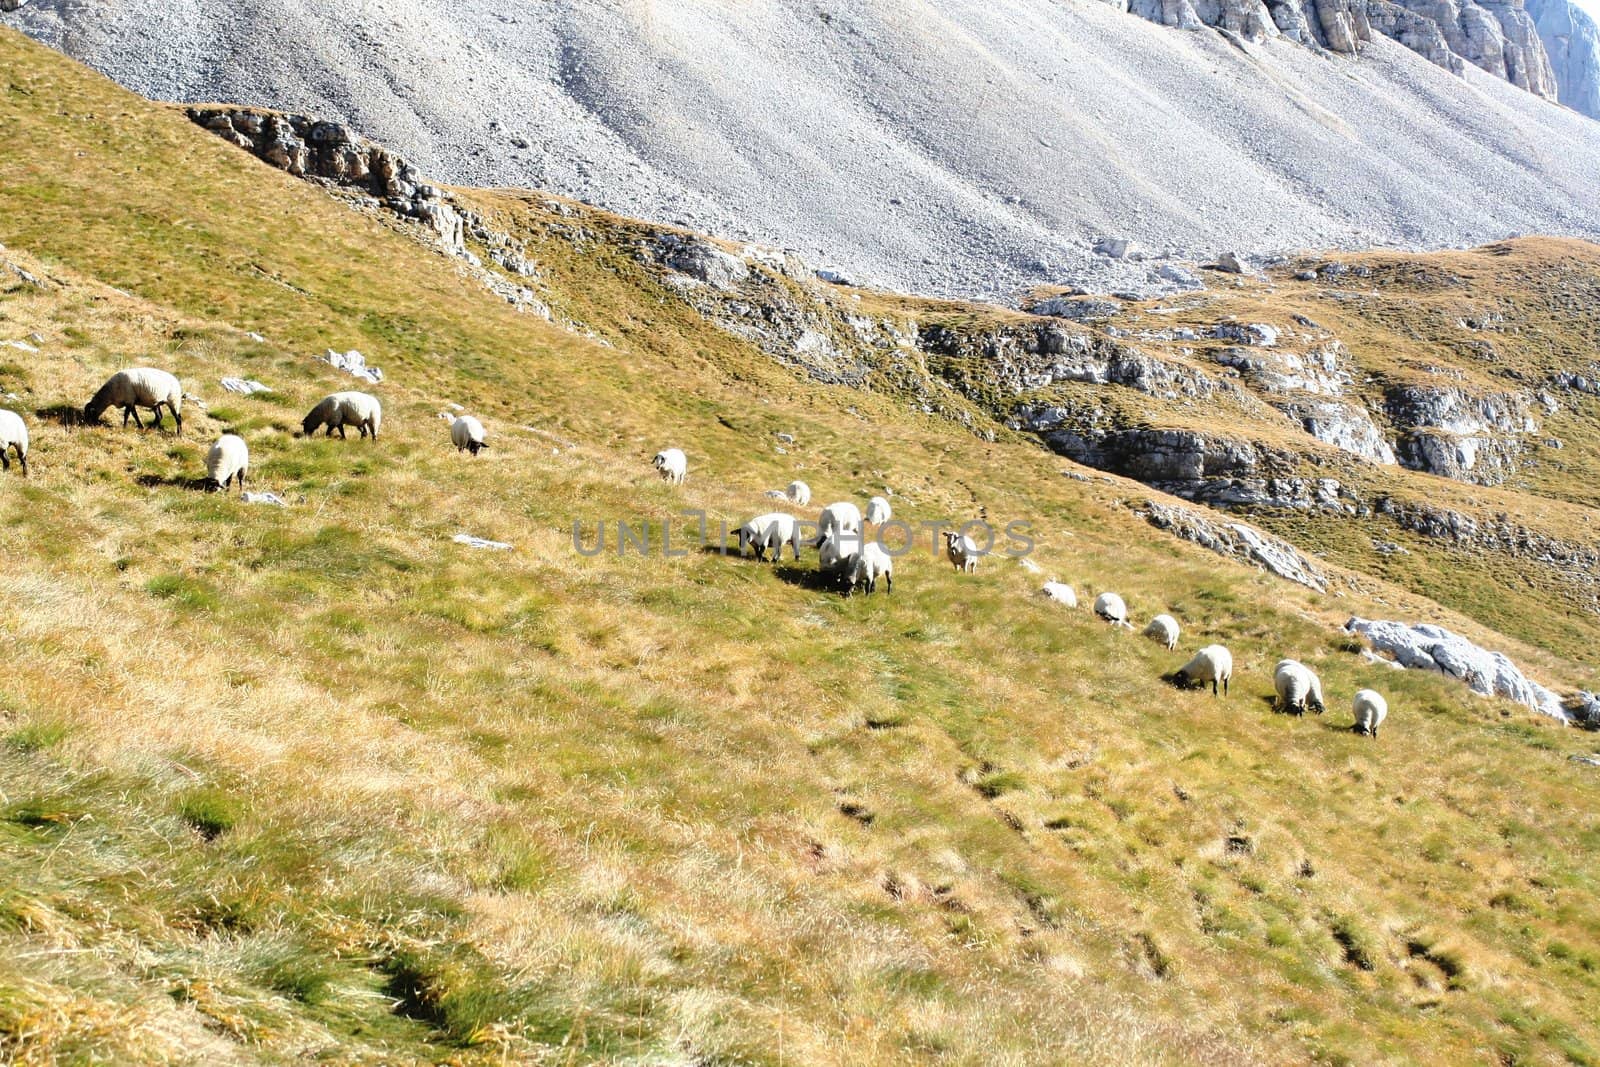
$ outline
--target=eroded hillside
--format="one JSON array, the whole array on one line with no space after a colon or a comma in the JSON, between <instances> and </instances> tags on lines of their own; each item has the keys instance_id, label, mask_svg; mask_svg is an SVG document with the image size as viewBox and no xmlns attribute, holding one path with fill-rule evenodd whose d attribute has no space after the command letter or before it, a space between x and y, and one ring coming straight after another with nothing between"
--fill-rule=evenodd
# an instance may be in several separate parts
<instances>
[{"instance_id":1,"label":"eroded hillside","mask_svg":"<svg viewBox=\"0 0 1600 1067\"><path fill-rule=\"evenodd\" d=\"M1288 583L1157 531L1125 505L1169 495L1062 460L1002 421L998 387L967 387L927 353L923 324L993 330L992 309L922 306L912 315L728 253L775 294L723 326L741 292L683 272L737 271L700 243L534 194L456 193L489 224L462 234L478 265L425 246L366 200L338 199L8 33L0 36L0 342L0 387L33 431L32 475L0 478L6 610L0 614L0 1051L13 1060L467 1062L900 1063L1470 1060L1593 1062L1600 1048L1595 768L1572 762L1593 740L1436 676L1375 666L1339 627L1351 612L1436 620L1507 651L1552 684L1593 686L1592 666L1503 634L1382 579L1342 571L1327 593ZM799 475L825 500L888 490L905 519L1031 521L1042 575L1124 595L1138 620L1170 611L1186 632L1176 653L1036 596L1040 575L995 557L966 577L921 550L899 562L893 596L845 599L815 584L813 556L774 568L698 550L682 558L574 552L573 519L668 523L689 507L738 521L770 506L763 493ZM79 425L70 415L110 371L133 362L169 366L191 391L183 436ZM353 381L315 357L357 347L385 371L380 442L293 436L312 401ZM225 428L250 441L254 484L289 501L281 510L195 490L204 447ZM1288 650L1322 672L1331 710L1304 722L1270 713L1270 666ZM1229 698L1175 690L1160 679L1208 641L1226 641L1239 663ZM1348 695L1361 684L1383 688L1394 710L1378 743L1349 732ZM493 445L477 460L449 449L441 414L454 403L483 417ZM647 462L669 442L690 452L690 481L669 488ZM225 394L223 375L262 380L269 393ZM455 544L459 532L511 543L503 554ZM486 285L485 270L531 293L514 303Z\"/></svg>"}]
</instances>

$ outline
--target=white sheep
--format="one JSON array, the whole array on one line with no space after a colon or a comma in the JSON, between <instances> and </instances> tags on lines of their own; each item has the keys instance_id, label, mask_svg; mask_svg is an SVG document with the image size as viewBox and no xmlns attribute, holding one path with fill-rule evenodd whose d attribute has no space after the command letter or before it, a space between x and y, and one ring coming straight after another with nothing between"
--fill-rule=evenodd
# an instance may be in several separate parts
<instances>
[{"instance_id":1,"label":"white sheep","mask_svg":"<svg viewBox=\"0 0 1600 1067\"><path fill-rule=\"evenodd\" d=\"M161 406L168 407L175 420L177 434L182 432L181 413L183 394L179 379L167 371L147 367L120 370L111 376L94 395L83 410L84 421L90 423L97 422L108 407L120 407L124 413L123 428L131 415L137 428L144 428L137 409L141 407L150 408L153 416L152 427L158 427L161 420Z\"/></svg>"},{"instance_id":2,"label":"white sheep","mask_svg":"<svg viewBox=\"0 0 1600 1067\"><path fill-rule=\"evenodd\" d=\"M684 482L687 471L687 460L684 452L676 448L667 448L653 456L652 464L669 484L678 485Z\"/></svg>"},{"instance_id":3,"label":"white sheep","mask_svg":"<svg viewBox=\"0 0 1600 1067\"><path fill-rule=\"evenodd\" d=\"M1200 649L1190 661L1171 676L1174 680L1184 684L1204 686L1206 682L1210 682L1214 697L1218 692L1218 686L1223 696L1227 694L1233 667L1232 655L1226 647L1219 645L1211 645Z\"/></svg>"},{"instance_id":4,"label":"white sheep","mask_svg":"<svg viewBox=\"0 0 1600 1067\"><path fill-rule=\"evenodd\" d=\"M869 499L865 515L866 521L871 523L875 526L880 526L892 518L892 510L887 499L881 496L874 496Z\"/></svg>"},{"instance_id":5,"label":"white sheep","mask_svg":"<svg viewBox=\"0 0 1600 1067\"><path fill-rule=\"evenodd\" d=\"M835 534L839 542L840 549L849 548L852 556L859 548L862 520L859 508L853 502L841 501L826 506L819 514L817 535L812 546L820 549L830 531Z\"/></svg>"},{"instance_id":6,"label":"white sheep","mask_svg":"<svg viewBox=\"0 0 1600 1067\"><path fill-rule=\"evenodd\" d=\"M10 465L9 453L14 450L24 476L28 474L27 454L29 450L29 438L26 426L21 416L17 413L8 409L0 409L0 461L4 470L9 471Z\"/></svg>"},{"instance_id":7,"label":"white sheep","mask_svg":"<svg viewBox=\"0 0 1600 1067\"><path fill-rule=\"evenodd\" d=\"M876 541L864 543L849 572L847 595L853 593L855 586L864 583L867 595L871 595L875 590L878 579L882 578L885 584L886 595L892 593L893 560L887 551Z\"/></svg>"},{"instance_id":8,"label":"white sheep","mask_svg":"<svg viewBox=\"0 0 1600 1067\"><path fill-rule=\"evenodd\" d=\"M1387 712L1387 703L1382 695L1372 689L1362 689L1355 693L1352 704L1355 720L1353 728L1356 732L1376 739L1378 729L1386 718Z\"/></svg>"},{"instance_id":9,"label":"white sheep","mask_svg":"<svg viewBox=\"0 0 1600 1067\"><path fill-rule=\"evenodd\" d=\"M855 563L861 552L862 546L859 534L841 533L836 528L829 528L820 535L816 544L819 554L819 568L824 574L848 578L854 571Z\"/></svg>"},{"instance_id":10,"label":"white sheep","mask_svg":"<svg viewBox=\"0 0 1600 1067\"><path fill-rule=\"evenodd\" d=\"M796 480L790 483L781 495L785 496L789 501L798 506L803 507L809 506L812 491L804 481Z\"/></svg>"},{"instance_id":11,"label":"white sheep","mask_svg":"<svg viewBox=\"0 0 1600 1067\"><path fill-rule=\"evenodd\" d=\"M1118 594L1107 592L1101 594L1096 598L1093 609L1097 616L1113 625L1130 630L1134 629L1128 619L1128 612L1124 601Z\"/></svg>"},{"instance_id":12,"label":"white sheep","mask_svg":"<svg viewBox=\"0 0 1600 1067\"><path fill-rule=\"evenodd\" d=\"M1051 600L1070 608L1077 608L1077 599L1075 591L1072 586L1056 581L1047 581L1042 587L1040 591L1042 595Z\"/></svg>"},{"instance_id":13,"label":"white sheep","mask_svg":"<svg viewBox=\"0 0 1600 1067\"><path fill-rule=\"evenodd\" d=\"M974 573L981 553L971 537L956 531L946 531L944 536L946 541L946 555L956 569L964 573Z\"/></svg>"},{"instance_id":14,"label":"white sheep","mask_svg":"<svg viewBox=\"0 0 1600 1067\"><path fill-rule=\"evenodd\" d=\"M1149 637L1162 644L1170 651L1175 649L1180 637L1180 628L1176 619L1168 614L1159 614L1152 619L1143 632L1144 636Z\"/></svg>"},{"instance_id":15,"label":"white sheep","mask_svg":"<svg viewBox=\"0 0 1600 1067\"><path fill-rule=\"evenodd\" d=\"M1297 715L1303 715L1307 708L1320 715L1325 710L1319 677L1302 663L1292 659L1285 659L1278 662L1274 669L1274 681L1277 698L1277 709Z\"/></svg>"},{"instance_id":16,"label":"white sheep","mask_svg":"<svg viewBox=\"0 0 1600 1067\"><path fill-rule=\"evenodd\" d=\"M208 488L214 488L225 492L231 480L236 480L238 487L242 490L249 464L248 447L243 439L231 432L220 436L208 452L206 463Z\"/></svg>"},{"instance_id":17,"label":"white sheep","mask_svg":"<svg viewBox=\"0 0 1600 1067\"><path fill-rule=\"evenodd\" d=\"M467 450L474 456L487 447L485 429L478 419L470 415L461 415L452 421L450 429L451 441L459 451Z\"/></svg>"},{"instance_id":18,"label":"white sheep","mask_svg":"<svg viewBox=\"0 0 1600 1067\"><path fill-rule=\"evenodd\" d=\"M744 524L737 532L741 556L746 555L749 547L754 546L756 560L763 560L768 549L772 551L772 562L776 563L781 556L783 545L791 545L795 560L799 559L800 539L800 523L793 515L779 512L761 515Z\"/></svg>"},{"instance_id":19,"label":"white sheep","mask_svg":"<svg viewBox=\"0 0 1600 1067\"><path fill-rule=\"evenodd\" d=\"M331 436L334 429L338 429L342 440L346 437L346 426L357 426L361 438L369 435L375 443L381 426L382 408L378 399L367 393L356 391L342 391L331 394L318 403L303 420L302 427L305 436L312 436L318 428L326 427L326 436Z\"/></svg>"}]
</instances>

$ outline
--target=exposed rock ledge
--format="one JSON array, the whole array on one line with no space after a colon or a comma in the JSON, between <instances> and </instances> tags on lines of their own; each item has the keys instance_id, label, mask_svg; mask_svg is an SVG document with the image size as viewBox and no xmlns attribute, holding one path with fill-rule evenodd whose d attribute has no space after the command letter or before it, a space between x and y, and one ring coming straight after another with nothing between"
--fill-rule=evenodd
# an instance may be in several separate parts
<instances>
[{"instance_id":1,"label":"exposed rock ledge","mask_svg":"<svg viewBox=\"0 0 1600 1067\"><path fill-rule=\"evenodd\" d=\"M1321 592L1327 592L1331 579L1323 569L1287 542L1240 523L1220 523L1194 510L1145 500L1140 513L1155 527L1194 542L1219 554L1261 567L1271 573Z\"/></svg>"}]
</instances>

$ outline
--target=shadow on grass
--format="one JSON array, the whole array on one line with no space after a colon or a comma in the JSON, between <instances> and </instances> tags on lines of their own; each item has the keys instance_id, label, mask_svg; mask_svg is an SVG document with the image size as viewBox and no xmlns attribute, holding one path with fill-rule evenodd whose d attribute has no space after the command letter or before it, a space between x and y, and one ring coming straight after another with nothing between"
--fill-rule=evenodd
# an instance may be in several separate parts
<instances>
[{"instance_id":1,"label":"shadow on grass","mask_svg":"<svg viewBox=\"0 0 1600 1067\"><path fill-rule=\"evenodd\" d=\"M75 426L92 425L84 422L82 408L67 404L55 404L35 410L35 416L42 421L52 422L62 426Z\"/></svg>"},{"instance_id":2,"label":"shadow on grass","mask_svg":"<svg viewBox=\"0 0 1600 1067\"><path fill-rule=\"evenodd\" d=\"M203 493L208 490L208 482L206 478L194 478L175 475L167 476L147 474L136 477L136 483L145 488L176 488Z\"/></svg>"},{"instance_id":3,"label":"shadow on grass","mask_svg":"<svg viewBox=\"0 0 1600 1067\"><path fill-rule=\"evenodd\" d=\"M797 564L779 564L773 567L773 572L778 579L787 583L810 591L842 593L844 589L844 584L840 576L835 574L826 574L816 567Z\"/></svg>"}]
</instances>

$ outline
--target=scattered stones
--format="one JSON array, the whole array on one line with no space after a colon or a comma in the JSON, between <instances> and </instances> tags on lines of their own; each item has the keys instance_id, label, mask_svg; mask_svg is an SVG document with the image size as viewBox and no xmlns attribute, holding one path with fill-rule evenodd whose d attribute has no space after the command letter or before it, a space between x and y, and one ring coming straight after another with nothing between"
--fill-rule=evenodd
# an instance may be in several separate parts
<instances>
[{"instance_id":1,"label":"scattered stones","mask_svg":"<svg viewBox=\"0 0 1600 1067\"><path fill-rule=\"evenodd\" d=\"M1248 273L1248 267L1237 253L1229 251L1219 254L1216 265L1219 270L1227 273L1238 274Z\"/></svg>"},{"instance_id":2,"label":"scattered stones","mask_svg":"<svg viewBox=\"0 0 1600 1067\"><path fill-rule=\"evenodd\" d=\"M270 387L258 381L232 377L225 377L220 380L221 385L227 392L245 395L272 391Z\"/></svg>"},{"instance_id":3,"label":"scattered stones","mask_svg":"<svg viewBox=\"0 0 1600 1067\"><path fill-rule=\"evenodd\" d=\"M453 542L477 549L495 550L500 551L510 550L513 546L509 543L490 540L464 533L458 533L451 538Z\"/></svg>"},{"instance_id":4,"label":"scattered stones","mask_svg":"<svg viewBox=\"0 0 1600 1067\"><path fill-rule=\"evenodd\" d=\"M364 355L355 349L342 353L330 348L321 359L333 367L361 380L373 384L381 383L384 377L381 368L367 365Z\"/></svg>"}]
</instances>

